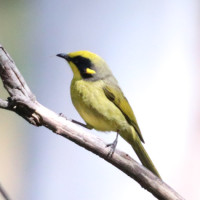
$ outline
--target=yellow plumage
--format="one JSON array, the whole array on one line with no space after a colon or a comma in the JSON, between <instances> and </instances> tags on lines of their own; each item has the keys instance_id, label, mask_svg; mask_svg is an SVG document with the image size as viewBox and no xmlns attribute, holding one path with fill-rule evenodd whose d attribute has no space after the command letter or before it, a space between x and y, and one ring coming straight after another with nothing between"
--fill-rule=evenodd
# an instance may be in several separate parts
<instances>
[{"instance_id":1,"label":"yellow plumage","mask_svg":"<svg viewBox=\"0 0 200 200\"><path fill-rule=\"evenodd\" d=\"M125 118L121 113L119 109L110 101L106 98L102 98L102 96L105 96L104 92L102 88L105 86L104 81L100 80L101 81L91 82L87 82L83 80L78 80L73 79L72 81L71 88L71 95L72 101L75 107L78 111L81 116L85 121L88 124L97 130L102 131L113 131L117 132L118 128L122 125L120 124L125 122L126 124L126 120ZM90 96L90 98L87 97ZM95 86L95 91L94 89Z\"/></svg>"},{"instance_id":2,"label":"yellow plumage","mask_svg":"<svg viewBox=\"0 0 200 200\"><path fill-rule=\"evenodd\" d=\"M71 95L72 101L75 107L81 116L87 124L87 126L95 129L101 131L114 131L120 134L133 148L144 166L146 167L159 177L160 176L153 163L144 148L142 144L144 141L140 130L133 112L128 102L120 88L116 80L105 62L102 58L95 54L87 51L80 51L67 54L58 54L59 57L65 58L68 62L72 70L74 75L73 79L71 83Z\"/></svg>"}]
</instances>

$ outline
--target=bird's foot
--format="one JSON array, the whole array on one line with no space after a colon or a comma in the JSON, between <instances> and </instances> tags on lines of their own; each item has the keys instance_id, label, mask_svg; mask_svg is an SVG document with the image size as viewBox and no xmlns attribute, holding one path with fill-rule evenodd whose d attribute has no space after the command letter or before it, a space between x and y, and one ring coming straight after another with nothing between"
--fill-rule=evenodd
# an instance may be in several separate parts
<instances>
[{"instance_id":1,"label":"bird's foot","mask_svg":"<svg viewBox=\"0 0 200 200\"><path fill-rule=\"evenodd\" d=\"M59 116L65 118L67 120L68 120L66 116L62 113L59 113Z\"/></svg>"},{"instance_id":2,"label":"bird's foot","mask_svg":"<svg viewBox=\"0 0 200 200\"><path fill-rule=\"evenodd\" d=\"M91 125L81 123L81 122L71 119L70 120L70 121L83 127L88 129L92 129L94 127L89 126Z\"/></svg>"},{"instance_id":3,"label":"bird's foot","mask_svg":"<svg viewBox=\"0 0 200 200\"><path fill-rule=\"evenodd\" d=\"M63 113L59 113L59 117L60 116L66 119L67 120L68 120L83 127L89 129L93 129L93 127L88 124L84 124L78 121L72 119L68 119Z\"/></svg>"},{"instance_id":4,"label":"bird's foot","mask_svg":"<svg viewBox=\"0 0 200 200\"><path fill-rule=\"evenodd\" d=\"M108 154L108 157L112 157L112 156L115 151L117 145L118 139L118 137L119 133L117 133L115 140L111 143L107 144L106 147L110 147L110 150Z\"/></svg>"}]
</instances>

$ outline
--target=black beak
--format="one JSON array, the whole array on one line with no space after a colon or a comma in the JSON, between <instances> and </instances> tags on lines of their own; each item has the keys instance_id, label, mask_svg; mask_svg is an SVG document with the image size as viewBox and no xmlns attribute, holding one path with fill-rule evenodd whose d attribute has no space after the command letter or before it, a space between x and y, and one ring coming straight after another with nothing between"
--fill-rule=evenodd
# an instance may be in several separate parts
<instances>
[{"instance_id":1,"label":"black beak","mask_svg":"<svg viewBox=\"0 0 200 200\"><path fill-rule=\"evenodd\" d=\"M62 53L56 55L56 56L66 59L68 61L69 61L69 57L68 54Z\"/></svg>"}]
</instances>

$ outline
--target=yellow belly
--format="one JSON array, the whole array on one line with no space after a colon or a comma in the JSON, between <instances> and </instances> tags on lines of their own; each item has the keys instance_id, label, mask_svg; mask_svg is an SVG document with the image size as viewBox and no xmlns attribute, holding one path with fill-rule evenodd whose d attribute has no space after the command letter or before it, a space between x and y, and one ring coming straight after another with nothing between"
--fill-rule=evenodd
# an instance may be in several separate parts
<instances>
[{"instance_id":1,"label":"yellow belly","mask_svg":"<svg viewBox=\"0 0 200 200\"><path fill-rule=\"evenodd\" d=\"M85 122L94 128L101 131L118 131L123 124L127 124L126 120L124 116L118 108L109 100L107 98L104 93L102 88L104 84L102 80L94 82L85 81L81 80L72 80L71 87L71 95L72 101L75 107Z\"/></svg>"}]
</instances>

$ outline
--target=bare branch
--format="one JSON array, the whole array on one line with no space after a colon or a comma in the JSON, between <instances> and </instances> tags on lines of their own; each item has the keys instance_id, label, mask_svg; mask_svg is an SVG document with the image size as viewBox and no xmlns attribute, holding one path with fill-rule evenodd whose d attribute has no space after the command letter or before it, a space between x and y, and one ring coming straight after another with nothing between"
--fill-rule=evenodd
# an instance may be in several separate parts
<instances>
[{"instance_id":1,"label":"bare branch","mask_svg":"<svg viewBox=\"0 0 200 200\"><path fill-rule=\"evenodd\" d=\"M8 109L8 101L7 101L0 99L0 108L7 109Z\"/></svg>"},{"instance_id":2,"label":"bare branch","mask_svg":"<svg viewBox=\"0 0 200 200\"><path fill-rule=\"evenodd\" d=\"M0 44L0 52L1 50L0 57L0 66L1 64L0 71L1 76L4 86L10 95L11 97L15 96L31 98L32 100L33 96L33 95L29 88L24 79L17 68L16 67L14 62L10 56Z\"/></svg>"},{"instance_id":3,"label":"bare branch","mask_svg":"<svg viewBox=\"0 0 200 200\"><path fill-rule=\"evenodd\" d=\"M183 198L176 192L161 180L144 167L139 164L135 161L127 154L116 149L112 157L108 155L111 148L106 148L106 144L102 140L91 134L87 132L80 127L68 120L48 109L39 103L34 96L20 73L15 65L13 61L3 47L0 44L0 75L4 84L4 86L9 93L10 97L8 103L9 109L15 112L21 116L25 119L30 123L36 126L44 126L56 133L70 140L101 157L113 165L138 182L142 187L146 189L159 199L174 200L183 200ZM5 108L5 102L0 103L1 107Z\"/></svg>"},{"instance_id":4,"label":"bare branch","mask_svg":"<svg viewBox=\"0 0 200 200\"><path fill-rule=\"evenodd\" d=\"M0 186L0 193L5 200L10 200L10 199L7 193L1 185Z\"/></svg>"}]
</instances>

